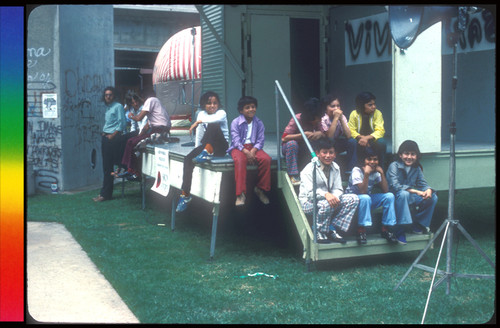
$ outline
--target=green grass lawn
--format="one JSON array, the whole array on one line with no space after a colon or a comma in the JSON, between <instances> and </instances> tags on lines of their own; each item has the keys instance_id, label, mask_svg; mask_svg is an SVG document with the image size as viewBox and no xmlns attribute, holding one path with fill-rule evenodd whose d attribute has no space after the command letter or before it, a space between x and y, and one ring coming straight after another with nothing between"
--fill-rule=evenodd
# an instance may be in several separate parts
<instances>
[{"instance_id":1,"label":"green grass lawn","mask_svg":"<svg viewBox=\"0 0 500 328\"><path fill-rule=\"evenodd\" d=\"M186 212L176 216L176 231L170 229L171 196L164 198L148 190L147 209L141 211L141 196L136 184L129 184L122 199L117 188L114 201L94 203L91 199L98 191L88 191L75 194L37 195L27 198L27 220L63 223L142 323L273 324L417 324L421 321L433 274L415 268L397 291L392 290L417 257L418 252L352 260L326 261L317 263L309 271L301 257L301 246L295 229L278 193L271 194L272 207L265 207L256 202L241 210L228 209L221 212L214 260L209 261L212 208L197 198ZM495 311L495 280L452 278L451 294L447 295L444 283L432 293L425 320L426 324L475 324L490 321ZM494 262L496 257L495 214L495 195L491 188L459 191L456 197L456 217ZM493 270L466 239L457 230L453 253L453 272L493 274ZM432 227L436 230L446 217L448 195L441 192ZM420 263L435 267L440 243L439 238L434 248L428 251ZM259 272L274 276L247 276ZM446 260L443 253L440 268L444 269Z\"/></svg>"}]
</instances>

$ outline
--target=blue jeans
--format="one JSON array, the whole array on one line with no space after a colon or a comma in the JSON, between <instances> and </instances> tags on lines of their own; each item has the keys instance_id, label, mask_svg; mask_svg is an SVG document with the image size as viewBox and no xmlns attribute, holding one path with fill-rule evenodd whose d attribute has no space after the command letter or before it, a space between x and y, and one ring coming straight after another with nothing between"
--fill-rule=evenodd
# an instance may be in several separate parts
<instances>
[{"instance_id":1,"label":"blue jeans","mask_svg":"<svg viewBox=\"0 0 500 328\"><path fill-rule=\"evenodd\" d=\"M383 208L382 224L388 226L394 226L396 223L396 216L394 206L394 202L395 198L392 193L388 192L389 193L363 194L358 194L359 199L358 214L358 226L371 226L372 224L371 209L375 209L382 206Z\"/></svg>"},{"instance_id":2,"label":"blue jeans","mask_svg":"<svg viewBox=\"0 0 500 328\"><path fill-rule=\"evenodd\" d=\"M395 208L398 225L409 224L415 222L420 224L425 227L429 227L430 225L433 213L438 200L436 193L433 193L430 199L424 199L420 196L405 190L402 190L397 192L395 199ZM413 220L410 211L410 205L415 205L416 211Z\"/></svg>"}]
</instances>

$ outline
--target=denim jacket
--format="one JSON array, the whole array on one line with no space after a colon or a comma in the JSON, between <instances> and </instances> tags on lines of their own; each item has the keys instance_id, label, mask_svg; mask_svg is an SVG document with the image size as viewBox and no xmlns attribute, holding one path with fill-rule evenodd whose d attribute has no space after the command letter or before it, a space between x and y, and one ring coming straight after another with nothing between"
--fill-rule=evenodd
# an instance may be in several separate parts
<instances>
[{"instance_id":1,"label":"denim jacket","mask_svg":"<svg viewBox=\"0 0 500 328\"><path fill-rule=\"evenodd\" d=\"M405 190L411 188L419 190L424 191L431 188L424 177L421 167L411 167L408 173L406 172L405 167L406 166L400 159L391 163L388 168L386 175L388 183L389 189L392 193L396 194L400 191Z\"/></svg>"}]
</instances>

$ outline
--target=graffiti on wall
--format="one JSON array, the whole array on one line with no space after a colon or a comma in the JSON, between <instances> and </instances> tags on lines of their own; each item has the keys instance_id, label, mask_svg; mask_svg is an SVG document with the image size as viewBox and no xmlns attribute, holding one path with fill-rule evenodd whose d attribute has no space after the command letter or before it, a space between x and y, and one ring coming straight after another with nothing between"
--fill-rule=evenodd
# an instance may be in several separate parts
<instances>
[{"instance_id":1,"label":"graffiti on wall","mask_svg":"<svg viewBox=\"0 0 500 328\"><path fill-rule=\"evenodd\" d=\"M112 79L112 71L96 74L89 74L77 66L63 71L61 75L61 86L56 85L53 78L54 71L52 67L53 51L46 47L36 47L27 49L27 117L27 162L32 165L36 175L37 188L50 190L52 184L58 184L61 180L62 157L61 140L63 131L71 131L67 136L73 148L65 151L70 157L73 151L77 157L88 153L89 157L92 152L100 148L100 134L103 118L102 93L104 89ZM43 103L44 95L51 94L58 95L59 118L43 118ZM82 165L88 165L88 161L83 161ZM64 127L60 125L64 121Z\"/></svg>"},{"instance_id":2,"label":"graffiti on wall","mask_svg":"<svg viewBox=\"0 0 500 328\"><path fill-rule=\"evenodd\" d=\"M391 51L392 39L388 19L388 13L382 13L380 14L345 22L345 56L346 66L371 63L391 61ZM469 21L467 28L461 36L458 43L458 52L465 52L490 50L495 48L495 24L493 15L488 11L483 11L469 15ZM443 25L443 40L442 53L446 55L453 52L452 48L445 42L446 35L445 31L449 30L454 33L457 29L457 19L455 18L448 23L450 27Z\"/></svg>"}]
</instances>

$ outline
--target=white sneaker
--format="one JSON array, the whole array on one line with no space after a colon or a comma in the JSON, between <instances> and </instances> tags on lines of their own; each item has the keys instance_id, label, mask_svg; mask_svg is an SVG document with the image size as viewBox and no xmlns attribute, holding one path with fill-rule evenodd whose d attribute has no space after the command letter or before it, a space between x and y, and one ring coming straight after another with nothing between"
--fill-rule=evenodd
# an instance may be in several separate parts
<instances>
[{"instance_id":1,"label":"white sneaker","mask_svg":"<svg viewBox=\"0 0 500 328\"><path fill-rule=\"evenodd\" d=\"M246 198L244 193L242 193L242 194L236 197L235 207L236 206L243 206L245 203Z\"/></svg>"}]
</instances>

